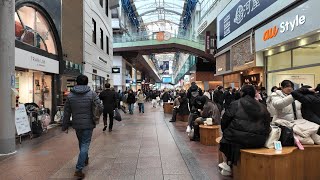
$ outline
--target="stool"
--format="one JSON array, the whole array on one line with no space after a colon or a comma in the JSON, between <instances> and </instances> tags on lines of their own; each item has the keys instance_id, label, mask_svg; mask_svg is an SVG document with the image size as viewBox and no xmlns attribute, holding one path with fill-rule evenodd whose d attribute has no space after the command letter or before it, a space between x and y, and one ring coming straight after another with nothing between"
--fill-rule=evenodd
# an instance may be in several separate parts
<instances>
[{"instance_id":1,"label":"stool","mask_svg":"<svg viewBox=\"0 0 320 180\"><path fill-rule=\"evenodd\" d=\"M173 108L173 103L171 103L165 102L163 106L164 110L164 113L167 113L172 114Z\"/></svg>"},{"instance_id":2,"label":"stool","mask_svg":"<svg viewBox=\"0 0 320 180\"><path fill-rule=\"evenodd\" d=\"M220 127L219 125L215 125L211 126L200 125L200 143L204 145L210 146L217 145L216 138L220 136L220 135L219 131Z\"/></svg>"},{"instance_id":3,"label":"stool","mask_svg":"<svg viewBox=\"0 0 320 180\"><path fill-rule=\"evenodd\" d=\"M178 112L176 119L180 121L187 122L188 122L188 119L189 115L180 115Z\"/></svg>"}]
</instances>

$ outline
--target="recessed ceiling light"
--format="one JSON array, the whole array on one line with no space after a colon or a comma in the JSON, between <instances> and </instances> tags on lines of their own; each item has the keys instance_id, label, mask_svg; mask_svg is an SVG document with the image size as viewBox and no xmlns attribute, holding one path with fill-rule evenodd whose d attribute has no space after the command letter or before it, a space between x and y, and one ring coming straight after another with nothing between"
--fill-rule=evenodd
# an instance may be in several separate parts
<instances>
[{"instance_id":1,"label":"recessed ceiling light","mask_svg":"<svg viewBox=\"0 0 320 180\"><path fill-rule=\"evenodd\" d=\"M300 38L300 37L296 39L298 40L302 39Z\"/></svg>"},{"instance_id":2,"label":"recessed ceiling light","mask_svg":"<svg viewBox=\"0 0 320 180\"><path fill-rule=\"evenodd\" d=\"M320 30L319 30L316 32L320 32Z\"/></svg>"},{"instance_id":3,"label":"recessed ceiling light","mask_svg":"<svg viewBox=\"0 0 320 180\"><path fill-rule=\"evenodd\" d=\"M270 49L265 49L266 51Z\"/></svg>"}]
</instances>

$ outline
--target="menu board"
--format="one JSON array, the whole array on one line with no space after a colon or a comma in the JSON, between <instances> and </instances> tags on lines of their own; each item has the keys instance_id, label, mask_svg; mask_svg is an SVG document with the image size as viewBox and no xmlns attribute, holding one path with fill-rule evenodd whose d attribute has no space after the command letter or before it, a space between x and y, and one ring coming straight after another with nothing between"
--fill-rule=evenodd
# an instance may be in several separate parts
<instances>
[{"instance_id":1,"label":"menu board","mask_svg":"<svg viewBox=\"0 0 320 180\"><path fill-rule=\"evenodd\" d=\"M28 118L24 104L19 104L19 107L16 108L15 113L15 124L17 132L18 136L19 135L30 132L31 130Z\"/></svg>"}]
</instances>

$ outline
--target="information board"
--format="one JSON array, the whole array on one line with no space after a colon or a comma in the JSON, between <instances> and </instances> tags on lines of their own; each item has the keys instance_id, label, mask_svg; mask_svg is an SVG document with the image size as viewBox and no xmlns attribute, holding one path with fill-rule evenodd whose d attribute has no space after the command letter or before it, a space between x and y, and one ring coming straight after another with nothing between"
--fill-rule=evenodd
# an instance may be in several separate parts
<instances>
[{"instance_id":1,"label":"information board","mask_svg":"<svg viewBox=\"0 0 320 180\"><path fill-rule=\"evenodd\" d=\"M31 130L28 118L24 104L19 104L19 107L16 108L15 113L15 124L17 132L18 136L19 135L30 132Z\"/></svg>"}]
</instances>

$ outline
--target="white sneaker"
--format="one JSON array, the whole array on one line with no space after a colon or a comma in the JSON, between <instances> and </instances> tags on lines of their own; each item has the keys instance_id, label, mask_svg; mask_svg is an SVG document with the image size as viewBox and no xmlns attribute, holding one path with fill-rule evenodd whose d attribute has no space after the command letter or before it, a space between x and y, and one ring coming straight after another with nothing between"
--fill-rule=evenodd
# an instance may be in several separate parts
<instances>
[{"instance_id":1,"label":"white sneaker","mask_svg":"<svg viewBox=\"0 0 320 180\"><path fill-rule=\"evenodd\" d=\"M188 124L186 131L188 133L192 132L191 131L191 128Z\"/></svg>"},{"instance_id":2,"label":"white sneaker","mask_svg":"<svg viewBox=\"0 0 320 180\"><path fill-rule=\"evenodd\" d=\"M230 166L226 164L228 163L225 162L223 162L221 163L217 166L224 170L230 172L232 172Z\"/></svg>"},{"instance_id":3,"label":"white sneaker","mask_svg":"<svg viewBox=\"0 0 320 180\"><path fill-rule=\"evenodd\" d=\"M232 174L232 173L223 169L222 169L220 173L222 174L220 175L227 176L231 176Z\"/></svg>"}]
</instances>

